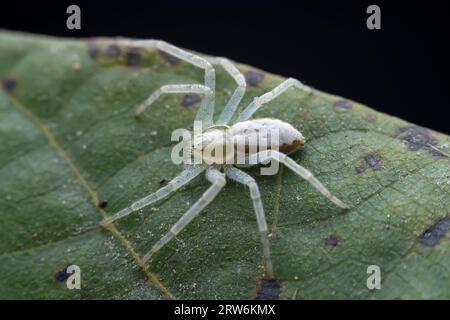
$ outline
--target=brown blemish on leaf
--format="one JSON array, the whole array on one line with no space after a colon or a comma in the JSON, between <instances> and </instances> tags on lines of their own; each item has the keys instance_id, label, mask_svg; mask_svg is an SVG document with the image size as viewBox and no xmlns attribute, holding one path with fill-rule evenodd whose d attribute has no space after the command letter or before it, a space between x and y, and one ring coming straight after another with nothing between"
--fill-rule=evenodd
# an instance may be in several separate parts
<instances>
[{"instance_id":1,"label":"brown blemish on leaf","mask_svg":"<svg viewBox=\"0 0 450 320\"><path fill-rule=\"evenodd\" d=\"M180 60L176 57L172 55L171 55L166 52L159 50L159 55L167 62L172 65L173 65L177 64Z\"/></svg>"},{"instance_id":2,"label":"brown blemish on leaf","mask_svg":"<svg viewBox=\"0 0 450 320\"><path fill-rule=\"evenodd\" d=\"M334 246L334 247L338 246L340 241L338 237L335 235L331 235L324 240L325 245Z\"/></svg>"},{"instance_id":3,"label":"brown blemish on leaf","mask_svg":"<svg viewBox=\"0 0 450 320\"><path fill-rule=\"evenodd\" d=\"M257 294L255 298L257 300L277 300L281 292L281 286L277 280L274 280L262 279Z\"/></svg>"},{"instance_id":4,"label":"brown blemish on leaf","mask_svg":"<svg viewBox=\"0 0 450 320\"><path fill-rule=\"evenodd\" d=\"M405 142L408 148L408 150L413 151L425 150L430 154L434 156L441 157L446 157L446 154L438 150L435 146L437 142L431 135L429 130L425 128L417 126L408 126L400 128L396 136Z\"/></svg>"},{"instance_id":5,"label":"brown blemish on leaf","mask_svg":"<svg viewBox=\"0 0 450 320\"><path fill-rule=\"evenodd\" d=\"M17 81L15 79L9 78L7 78L2 80L2 85L3 89L7 92L12 92L17 86Z\"/></svg>"},{"instance_id":6,"label":"brown blemish on leaf","mask_svg":"<svg viewBox=\"0 0 450 320\"><path fill-rule=\"evenodd\" d=\"M447 233L450 229L450 216L445 218L444 218L437 221L434 225L429 228L428 228L422 233L420 237L420 241L423 245L433 247L435 246L439 243L441 239L445 237Z\"/></svg>"},{"instance_id":7,"label":"brown blemish on leaf","mask_svg":"<svg viewBox=\"0 0 450 320\"><path fill-rule=\"evenodd\" d=\"M193 94L186 94L188 95L184 95L182 99L181 105L186 108L190 107L196 103L200 101L201 101L201 97L199 95Z\"/></svg>"},{"instance_id":8,"label":"brown blemish on leaf","mask_svg":"<svg viewBox=\"0 0 450 320\"><path fill-rule=\"evenodd\" d=\"M105 50L105 54L109 57L113 58L117 58L120 54L121 50L119 46L118 45L113 43L113 44L108 45Z\"/></svg>"},{"instance_id":9,"label":"brown blemish on leaf","mask_svg":"<svg viewBox=\"0 0 450 320\"><path fill-rule=\"evenodd\" d=\"M127 50L126 57L126 65L129 66L135 66L139 64L141 59L141 55L138 48L130 48Z\"/></svg>"},{"instance_id":10,"label":"brown blemish on leaf","mask_svg":"<svg viewBox=\"0 0 450 320\"><path fill-rule=\"evenodd\" d=\"M263 72L255 70L250 70L245 74L245 78L247 82L250 86L258 86L264 79L265 75Z\"/></svg>"},{"instance_id":11,"label":"brown blemish on leaf","mask_svg":"<svg viewBox=\"0 0 450 320\"><path fill-rule=\"evenodd\" d=\"M341 109L348 110L352 108L352 106L353 106L351 101L344 99L340 99L334 102L334 107Z\"/></svg>"},{"instance_id":12,"label":"brown blemish on leaf","mask_svg":"<svg viewBox=\"0 0 450 320\"><path fill-rule=\"evenodd\" d=\"M81 67L80 63L73 63L71 67L72 67L72 71L73 70L76 72L80 71Z\"/></svg>"}]
</instances>

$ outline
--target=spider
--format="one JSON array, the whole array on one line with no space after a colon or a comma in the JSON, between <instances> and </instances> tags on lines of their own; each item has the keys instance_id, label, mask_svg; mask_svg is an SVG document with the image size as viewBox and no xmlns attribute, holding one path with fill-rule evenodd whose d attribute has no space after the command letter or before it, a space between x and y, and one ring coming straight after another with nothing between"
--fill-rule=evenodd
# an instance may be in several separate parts
<instances>
[{"instance_id":1,"label":"spider","mask_svg":"<svg viewBox=\"0 0 450 320\"><path fill-rule=\"evenodd\" d=\"M267 118L248 120L260 107L276 98L291 87L302 89L311 92L310 88L305 86L299 81L293 78L289 78L270 91L256 98L238 115L236 120L230 123L237 108L246 90L246 82L244 77L236 67L227 59L216 57L202 57L189 52L162 41L156 40L120 40L124 45L134 47L155 48L205 70L205 84L178 84L164 85L150 95L148 99L138 106L135 112L137 117L163 94L171 93L200 94L203 98L195 119L202 122L204 129L201 134L204 140L220 144L224 142L218 138L217 133L228 133L234 138L235 147L239 147L250 133L259 135L263 132L267 132L267 128L275 128L279 130L279 151L271 148L260 151L245 148L246 156L256 159L255 163L266 163L272 160L282 164L307 181L323 195L340 208L348 208L345 204L324 187L321 182L306 169L287 156L304 147L305 140L301 133L288 123L277 119ZM203 172L211 185L203 194L171 228L139 261L142 267L160 250L186 227L219 193L226 183L226 177L248 187L250 192L260 236L264 261L265 275L269 278L274 278L273 266L271 261L268 229L259 189L255 179L245 172L239 169L235 164L224 164L213 159L212 163L185 164L183 171L165 186L105 219L100 223L104 227L166 197L192 180ZM217 121L213 122L215 91L215 65L219 65L237 82L237 87L221 113ZM203 150L201 145L199 150L201 155Z\"/></svg>"}]
</instances>

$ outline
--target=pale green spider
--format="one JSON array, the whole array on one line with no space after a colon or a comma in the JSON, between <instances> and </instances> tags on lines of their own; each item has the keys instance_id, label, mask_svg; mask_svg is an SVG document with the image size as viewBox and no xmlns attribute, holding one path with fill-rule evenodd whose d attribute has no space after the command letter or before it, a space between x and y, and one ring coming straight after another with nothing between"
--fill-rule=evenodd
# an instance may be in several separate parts
<instances>
[{"instance_id":1,"label":"pale green spider","mask_svg":"<svg viewBox=\"0 0 450 320\"><path fill-rule=\"evenodd\" d=\"M120 43L127 46L156 48L160 50L205 70L205 85L193 84L185 84L165 85L158 89L144 102L136 110L136 115L140 114L163 94L168 93L200 94L204 96L195 120L202 121L204 130L202 134L204 140L218 144L225 143L218 137L225 131L233 137L235 145L242 144L249 132L256 133L267 132L268 128L275 128L279 130L279 141L280 151L269 149L262 151L246 154L258 163L274 160L280 162L307 181L328 199L341 208L348 208L343 202L334 196L306 169L291 159L287 155L300 149L304 146L305 140L300 132L289 124L277 119L264 119L248 120L261 106L277 97L291 87L311 91L298 80L292 78L288 79L270 91L252 101L237 118L232 125L228 126L246 90L246 82L244 77L234 65L225 58L205 58L191 53L162 41L154 40L121 40ZM270 248L268 236L268 229L259 190L256 182L251 176L232 165L223 165L223 161L218 161L211 164L186 165L184 170L166 185L154 193L142 198L111 216L100 223L105 226L155 202L162 199L189 182L201 173L206 170L206 178L212 184L201 197L143 257L140 262L142 266L156 253L188 225L216 196L226 184L225 176L249 187L260 234L265 264L266 277L273 278L274 274L270 254ZM220 65L233 77L237 84L237 88L225 106L217 121L213 122L215 91L215 71L212 65Z\"/></svg>"}]
</instances>

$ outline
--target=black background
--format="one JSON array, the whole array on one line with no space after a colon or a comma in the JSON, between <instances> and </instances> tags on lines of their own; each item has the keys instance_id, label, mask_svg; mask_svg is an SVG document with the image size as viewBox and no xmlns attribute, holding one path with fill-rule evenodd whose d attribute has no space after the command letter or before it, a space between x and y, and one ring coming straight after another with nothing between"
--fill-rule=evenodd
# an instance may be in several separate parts
<instances>
[{"instance_id":1,"label":"black background","mask_svg":"<svg viewBox=\"0 0 450 320\"><path fill-rule=\"evenodd\" d=\"M318 89L350 98L366 104L376 109L443 132L450 133L448 92L449 84L449 51L445 44L449 41L448 11L444 1L426 1L419 3L408 1L258 1L103 1L73 1L2 2L0 13L0 28L71 37L110 36L121 36L162 39L179 46L210 54L223 56L287 77L294 77ZM381 7L382 30L370 30L366 28L367 6L375 3ZM66 25L66 7L71 4L78 4L81 8L81 30L67 30Z\"/></svg>"},{"instance_id":2,"label":"black background","mask_svg":"<svg viewBox=\"0 0 450 320\"><path fill-rule=\"evenodd\" d=\"M129 319L134 318L140 315L153 319L240 319L291 319L293 314L299 314L298 318L312 314L317 318L330 318L330 314L333 318L358 319L364 318L369 312L372 319L379 319L397 311L407 319L420 316L424 318L430 316L430 311L437 313L447 311L449 305L448 300L441 300L437 301L427 300L418 301L412 300L341 300L306 300L248 301L224 300L219 301L209 300L202 301L182 300L169 300L133 301L117 300L49 301L32 301L0 301L1 310L6 312L10 310L12 314L26 317L32 309L34 317L50 319L61 319L61 315L66 319L84 319L88 313L92 317L104 318ZM189 306L207 306L219 311L218 304L248 305L263 304L275 305L276 315L220 315L209 312L205 318L190 316L174 316L174 309L182 304Z\"/></svg>"}]
</instances>

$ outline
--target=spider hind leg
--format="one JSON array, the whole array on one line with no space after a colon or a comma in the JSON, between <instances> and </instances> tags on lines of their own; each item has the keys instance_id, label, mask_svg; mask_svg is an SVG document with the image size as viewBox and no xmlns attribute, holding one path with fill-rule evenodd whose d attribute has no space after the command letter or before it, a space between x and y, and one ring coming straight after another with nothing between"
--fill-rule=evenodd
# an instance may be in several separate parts
<instances>
[{"instance_id":1,"label":"spider hind leg","mask_svg":"<svg viewBox=\"0 0 450 320\"><path fill-rule=\"evenodd\" d=\"M104 227L108 226L115 221L125 217L136 211L145 207L164 198L181 187L189 182L201 173L205 169L199 166L192 166L182 171L178 176L173 179L165 186L161 188L155 192L145 197L138 200L129 206L123 209L109 217L103 220L100 224Z\"/></svg>"},{"instance_id":2,"label":"spider hind leg","mask_svg":"<svg viewBox=\"0 0 450 320\"><path fill-rule=\"evenodd\" d=\"M259 189L253 177L242 171L236 168L232 167L225 168L225 174L231 179L237 182L245 185L249 187L250 193L251 198L253 203L254 209L256 216L258 228L261 236L261 241L263 253L265 264L265 269L266 275L269 279L273 279L274 277L273 269L270 252L270 246L268 234L268 228L259 190Z\"/></svg>"},{"instance_id":3,"label":"spider hind leg","mask_svg":"<svg viewBox=\"0 0 450 320\"><path fill-rule=\"evenodd\" d=\"M310 183L313 187L323 195L337 206L343 209L348 209L349 207L343 202L335 196L308 170L302 166L297 163L286 155L280 152L273 150L265 150L267 151L262 151L256 154L252 155L252 162L256 160L260 163L269 160L274 160L279 162L283 164L292 171L299 176Z\"/></svg>"},{"instance_id":4,"label":"spider hind leg","mask_svg":"<svg viewBox=\"0 0 450 320\"><path fill-rule=\"evenodd\" d=\"M227 181L222 173L213 167L209 167L206 173L206 178L212 184L195 203L189 209L153 247L147 252L141 260L139 264L143 265L152 258L154 254L155 254L169 242L189 224L208 204L214 200L214 199L225 185Z\"/></svg>"}]
</instances>

